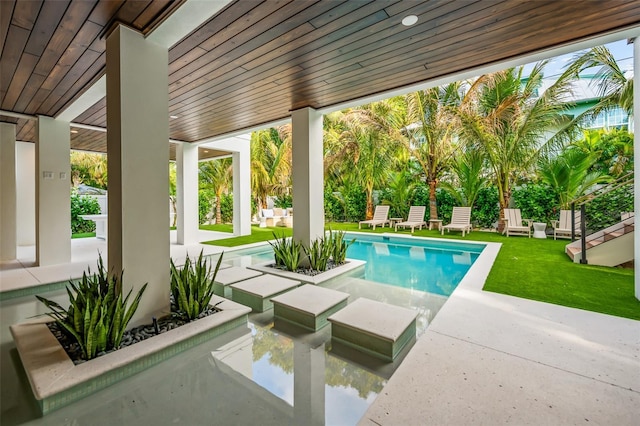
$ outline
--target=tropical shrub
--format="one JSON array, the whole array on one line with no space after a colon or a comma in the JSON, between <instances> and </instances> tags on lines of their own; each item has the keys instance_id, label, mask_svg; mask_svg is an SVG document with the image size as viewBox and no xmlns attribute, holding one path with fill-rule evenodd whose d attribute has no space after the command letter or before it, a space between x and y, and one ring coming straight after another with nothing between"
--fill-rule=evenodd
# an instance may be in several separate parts
<instances>
[{"instance_id":1,"label":"tropical shrub","mask_svg":"<svg viewBox=\"0 0 640 426\"><path fill-rule=\"evenodd\" d=\"M281 208L289 208L293 206L292 201L292 196L288 194L283 194L285 195L275 196L273 199L274 207Z\"/></svg>"},{"instance_id":2,"label":"tropical shrub","mask_svg":"<svg viewBox=\"0 0 640 426\"><path fill-rule=\"evenodd\" d=\"M293 271L297 270L301 260L302 245L299 242L285 236L279 237L274 233L273 233L275 241L268 243L273 247L276 266L280 266L289 271Z\"/></svg>"},{"instance_id":3,"label":"tropical shrub","mask_svg":"<svg viewBox=\"0 0 640 426\"><path fill-rule=\"evenodd\" d=\"M326 185L324 192L324 200L325 220L330 222L337 221L343 221L345 217L345 211L344 204L341 198L334 194L332 190Z\"/></svg>"},{"instance_id":4,"label":"tropical shrub","mask_svg":"<svg viewBox=\"0 0 640 426\"><path fill-rule=\"evenodd\" d=\"M198 194L199 202L199 224L203 224L206 220L208 215L212 212L215 195L212 191L208 190L200 190Z\"/></svg>"},{"instance_id":5,"label":"tropical shrub","mask_svg":"<svg viewBox=\"0 0 640 426\"><path fill-rule=\"evenodd\" d=\"M483 228L493 228L499 219L499 198L497 189L494 185L489 187L485 187L479 190L477 199L472 210L472 222Z\"/></svg>"},{"instance_id":6,"label":"tropical shrub","mask_svg":"<svg viewBox=\"0 0 640 426\"><path fill-rule=\"evenodd\" d=\"M209 303L214 292L214 282L222 260L222 254L218 259L215 268L212 273L212 267L204 257L202 250L198 258L194 263L187 254L183 268L177 268L171 259L171 293L173 300L172 312L176 315L188 321L196 320L209 306Z\"/></svg>"},{"instance_id":7,"label":"tropical shrub","mask_svg":"<svg viewBox=\"0 0 640 426\"><path fill-rule=\"evenodd\" d=\"M85 196L72 192L71 197L71 230L72 234L95 232L95 222L82 219L79 215L97 214L101 214L101 208L96 198L89 196Z\"/></svg>"},{"instance_id":8,"label":"tropical shrub","mask_svg":"<svg viewBox=\"0 0 640 426\"><path fill-rule=\"evenodd\" d=\"M233 196L230 194L223 194L220 200L221 206L221 218L223 223L231 223L233 220Z\"/></svg>"},{"instance_id":9,"label":"tropical shrub","mask_svg":"<svg viewBox=\"0 0 640 426\"><path fill-rule=\"evenodd\" d=\"M352 186L346 190L343 194L345 201L345 220L350 222L364 220L366 215L367 197L364 188L357 186Z\"/></svg>"},{"instance_id":10,"label":"tropical shrub","mask_svg":"<svg viewBox=\"0 0 640 426\"><path fill-rule=\"evenodd\" d=\"M127 309L128 300L131 294L131 289L123 300L121 291L123 275L117 276L108 276L104 267L102 259L99 255L97 273L84 272L81 280L77 285L70 280L67 288L70 304L66 311L60 304L39 296L35 297L52 310L46 314L54 319L63 331L72 336L79 345L86 360L94 359L100 352L120 348L122 337L130 320L137 309L140 300L148 284L143 285Z\"/></svg>"},{"instance_id":11,"label":"tropical shrub","mask_svg":"<svg viewBox=\"0 0 640 426\"><path fill-rule=\"evenodd\" d=\"M447 191L442 189L438 189L436 193L436 197L438 209L438 215L439 219L443 220L443 224L450 223L452 214L453 207L458 205L454 197Z\"/></svg>"},{"instance_id":12,"label":"tropical shrub","mask_svg":"<svg viewBox=\"0 0 640 426\"><path fill-rule=\"evenodd\" d=\"M633 186L628 185L614 190L598 197L586 204L586 225L589 230L600 230L612 225L620 221L620 213L634 211L634 201Z\"/></svg>"},{"instance_id":13,"label":"tropical shrub","mask_svg":"<svg viewBox=\"0 0 640 426\"><path fill-rule=\"evenodd\" d=\"M552 220L558 220L559 208L558 194L548 185L540 184L529 184L515 188L512 194L515 206L521 210L521 214L523 218L531 219L537 222L551 223Z\"/></svg>"}]
</instances>

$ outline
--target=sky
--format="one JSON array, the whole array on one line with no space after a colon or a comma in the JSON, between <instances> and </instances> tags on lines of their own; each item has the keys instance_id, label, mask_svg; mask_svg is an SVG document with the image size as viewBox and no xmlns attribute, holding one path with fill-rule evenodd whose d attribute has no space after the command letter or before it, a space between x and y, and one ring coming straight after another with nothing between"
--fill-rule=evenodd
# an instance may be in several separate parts
<instances>
[{"instance_id":1,"label":"sky","mask_svg":"<svg viewBox=\"0 0 640 426\"><path fill-rule=\"evenodd\" d=\"M627 43L626 39L604 45L611 51L622 71L633 71L633 45ZM545 77L550 78L559 76L565 69L567 65L578 52L570 54L563 55L550 59L545 69ZM533 63L525 65L525 74L532 69L534 64ZM585 50L579 52L585 52Z\"/></svg>"}]
</instances>

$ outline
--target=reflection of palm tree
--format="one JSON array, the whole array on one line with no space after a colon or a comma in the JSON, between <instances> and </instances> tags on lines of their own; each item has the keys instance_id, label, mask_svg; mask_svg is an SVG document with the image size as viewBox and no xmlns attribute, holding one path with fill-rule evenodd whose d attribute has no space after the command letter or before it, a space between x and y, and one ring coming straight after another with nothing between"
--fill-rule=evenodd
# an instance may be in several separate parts
<instances>
[{"instance_id":1,"label":"reflection of palm tree","mask_svg":"<svg viewBox=\"0 0 640 426\"><path fill-rule=\"evenodd\" d=\"M294 367L294 351L293 353L294 344L293 340L277 334L270 328L255 326L255 333L253 337L253 361L255 362L267 355L269 364L277 366L287 373L293 373Z\"/></svg>"},{"instance_id":2,"label":"reflection of palm tree","mask_svg":"<svg viewBox=\"0 0 640 426\"><path fill-rule=\"evenodd\" d=\"M372 393L379 394L387 380L370 372L346 362L333 356L326 356L325 378L326 384L332 387L343 387L356 389L360 398L365 399Z\"/></svg>"}]
</instances>

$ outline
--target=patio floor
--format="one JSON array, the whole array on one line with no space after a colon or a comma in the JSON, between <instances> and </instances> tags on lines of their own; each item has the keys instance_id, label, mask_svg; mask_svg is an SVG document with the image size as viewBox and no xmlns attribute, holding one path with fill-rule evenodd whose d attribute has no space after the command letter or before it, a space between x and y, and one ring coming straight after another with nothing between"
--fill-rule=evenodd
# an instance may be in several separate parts
<instances>
[{"instance_id":1,"label":"patio floor","mask_svg":"<svg viewBox=\"0 0 640 426\"><path fill-rule=\"evenodd\" d=\"M640 405L640 322L482 291L482 286L488 267L461 283L417 342L360 421L361 425L468 424L575 424L579 423L629 425L636 424ZM86 239L73 241L73 263L66 265L41 268L33 267L33 248L20 250L21 262L4 262L0 271L0 290L4 292L20 286L36 286L41 283L68 279L70 275L89 266L94 268L98 250L106 251L104 240ZM190 254L220 252L218 248L209 245L177 246L173 230L171 253L174 259ZM228 237L227 234L207 232L200 240Z\"/></svg>"}]
</instances>

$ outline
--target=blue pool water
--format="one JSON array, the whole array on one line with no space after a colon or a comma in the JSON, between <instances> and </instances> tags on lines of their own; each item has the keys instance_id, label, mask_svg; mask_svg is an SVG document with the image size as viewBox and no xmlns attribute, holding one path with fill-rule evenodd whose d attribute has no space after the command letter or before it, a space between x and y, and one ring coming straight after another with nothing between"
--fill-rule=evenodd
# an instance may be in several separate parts
<instances>
[{"instance_id":1,"label":"blue pool water","mask_svg":"<svg viewBox=\"0 0 640 426\"><path fill-rule=\"evenodd\" d=\"M483 244L471 244L448 241L419 240L397 237L389 237L377 235L357 235L347 234L348 241L356 237L356 241L347 249L347 257L366 261L364 278L400 287L447 296L451 294L484 248Z\"/></svg>"},{"instance_id":2,"label":"blue pool water","mask_svg":"<svg viewBox=\"0 0 640 426\"><path fill-rule=\"evenodd\" d=\"M362 260L367 262L360 277L365 279L408 289L431 293L447 297L451 294L482 251L486 245L444 240L428 240L378 235L346 234L346 241L356 240L347 250L347 258ZM227 260L241 254L244 259L250 258L250 264L273 261L273 252L271 247L266 245L227 254Z\"/></svg>"}]
</instances>

